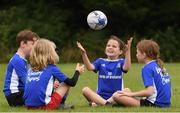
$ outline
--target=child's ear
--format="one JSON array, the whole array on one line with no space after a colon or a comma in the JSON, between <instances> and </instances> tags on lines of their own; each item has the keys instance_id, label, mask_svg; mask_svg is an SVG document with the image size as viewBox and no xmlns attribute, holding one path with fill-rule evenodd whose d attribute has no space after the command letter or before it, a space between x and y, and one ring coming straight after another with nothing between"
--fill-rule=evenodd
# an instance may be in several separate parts
<instances>
[{"instance_id":1,"label":"child's ear","mask_svg":"<svg viewBox=\"0 0 180 113\"><path fill-rule=\"evenodd\" d=\"M25 41L21 41L20 43L20 47L24 47L25 43L26 45Z\"/></svg>"},{"instance_id":2,"label":"child's ear","mask_svg":"<svg viewBox=\"0 0 180 113\"><path fill-rule=\"evenodd\" d=\"M147 54L146 56L146 53L143 53L144 58L146 58Z\"/></svg>"}]
</instances>

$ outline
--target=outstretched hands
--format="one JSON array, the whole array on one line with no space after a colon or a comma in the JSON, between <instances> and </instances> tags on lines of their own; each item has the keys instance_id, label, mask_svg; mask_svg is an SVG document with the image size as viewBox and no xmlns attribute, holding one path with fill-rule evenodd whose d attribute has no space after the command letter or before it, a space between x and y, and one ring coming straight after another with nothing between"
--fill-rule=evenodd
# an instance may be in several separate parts
<instances>
[{"instance_id":1,"label":"outstretched hands","mask_svg":"<svg viewBox=\"0 0 180 113\"><path fill-rule=\"evenodd\" d=\"M85 69L84 66L85 65L81 65L78 63L77 62L76 69L81 75L83 73Z\"/></svg>"},{"instance_id":2,"label":"outstretched hands","mask_svg":"<svg viewBox=\"0 0 180 113\"><path fill-rule=\"evenodd\" d=\"M80 49L81 53L86 53L86 50L84 48L81 44L81 43L77 41L77 47Z\"/></svg>"},{"instance_id":3,"label":"outstretched hands","mask_svg":"<svg viewBox=\"0 0 180 113\"><path fill-rule=\"evenodd\" d=\"M87 70L91 71L95 69L94 65L92 64L91 63L86 53L86 51L83 46L82 46L80 42L77 41L77 46L80 50L82 57L84 63L87 69Z\"/></svg>"},{"instance_id":4,"label":"outstretched hands","mask_svg":"<svg viewBox=\"0 0 180 113\"><path fill-rule=\"evenodd\" d=\"M128 50L131 48L131 45L133 38L132 36L128 41L127 39L127 44L125 45Z\"/></svg>"}]
</instances>

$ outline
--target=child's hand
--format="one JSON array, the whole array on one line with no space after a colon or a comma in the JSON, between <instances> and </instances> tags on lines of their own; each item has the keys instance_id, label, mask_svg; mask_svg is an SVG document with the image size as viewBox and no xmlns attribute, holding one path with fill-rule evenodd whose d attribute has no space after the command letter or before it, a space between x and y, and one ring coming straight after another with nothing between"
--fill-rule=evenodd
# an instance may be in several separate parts
<instances>
[{"instance_id":1,"label":"child's hand","mask_svg":"<svg viewBox=\"0 0 180 113\"><path fill-rule=\"evenodd\" d=\"M76 69L81 75L83 73L85 68L84 69L84 65L81 65L78 63L77 62Z\"/></svg>"},{"instance_id":2,"label":"child's hand","mask_svg":"<svg viewBox=\"0 0 180 113\"><path fill-rule=\"evenodd\" d=\"M83 47L80 42L77 41L77 46L81 51L82 53L86 53L86 51Z\"/></svg>"},{"instance_id":3,"label":"child's hand","mask_svg":"<svg viewBox=\"0 0 180 113\"><path fill-rule=\"evenodd\" d=\"M131 45L133 38L132 36L127 42L126 47L128 49L132 48L131 47Z\"/></svg>"},{"instance_id":4,"label":"child's hand","mask_svg":"<svg viewBox=\"0 0 180 113\"><path fill-rule=\"evenodd\" d=\"M132 97L133 95L133 93L132 92L122 91L117 91L116 94L117 92L118 96L127 96Z\"/></svg>"},{"instance_id":5,"label":"child's hand","mask_svg":"<svg viewBox=\"0 0 180 113\"><path fill-rule=\"evenodd\" d=\"M59 87L60 84L59 81L55 80L53 86L55 89Z\"/></svg>"}]
</instances>

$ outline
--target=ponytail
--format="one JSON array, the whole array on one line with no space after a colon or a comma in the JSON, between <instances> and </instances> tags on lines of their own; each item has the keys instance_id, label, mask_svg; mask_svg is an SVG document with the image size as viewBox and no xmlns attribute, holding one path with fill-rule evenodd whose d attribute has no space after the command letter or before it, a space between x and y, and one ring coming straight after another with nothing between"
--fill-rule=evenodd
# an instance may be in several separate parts
<instances>
[{"instance_id":1,"label":"ponytail","mask_svg":"<svg viewBox=\"0 0 180 113\"><path fill-rule=\"evenodd\" d=\"M164 64L164 63L159 56L156 58L157 63L160 67L162 71L162 74L165 75L166 74L166 70Z\"/></svg>"}]
</instances>

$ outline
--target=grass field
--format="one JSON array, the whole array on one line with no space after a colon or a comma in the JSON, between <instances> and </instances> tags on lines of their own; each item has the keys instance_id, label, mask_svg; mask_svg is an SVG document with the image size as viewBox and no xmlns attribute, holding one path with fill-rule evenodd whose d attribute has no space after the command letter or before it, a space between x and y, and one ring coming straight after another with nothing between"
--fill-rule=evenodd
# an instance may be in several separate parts
<instances>
[{"instance_id":1,"label":"grass field","mask_svg":"<svg viewBox=\"0 0 180 113\"><path fill-rule=\"evenodd\" d=\"M81 75L77 84L74 88L71 88L68 99L67 99L66 103L75 105L75 109L71 110L64 110L60 109L52 111L54 112L180 112L180 67L180 63L168 63L170 64L166 64L166 69L167 68L170 75L171 75L172 89L172 96L171 100L173 105L169 108L155 108L143 107L139 108L123 107L107 107L99 106L95 108L89 107L87 102L81 93L81 89L85 86L89 86L95 90L96 89L97 79L97 74L96 74L92 72L87 72L87 71ZM141 77L141 69L142 65L138 64L133 64L132 67L128 73L124 76L124 80L125 86L130 88L134 91L136 91L143 88L143 85ZM8 64L0 64L0 92L1 90L0 97L0 112L32 112L23 107L19 107L15 108L9 107L5 99L3 92L3 88L5 72L7 65ZM76 64L60 64L62 65L58 65L62 71L70 77L71 77L74 71L75 65ZM42 110L31 110L38 112Z\"/></svg>"}]
</instances>

